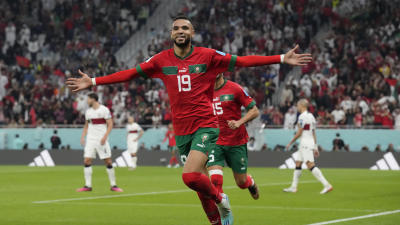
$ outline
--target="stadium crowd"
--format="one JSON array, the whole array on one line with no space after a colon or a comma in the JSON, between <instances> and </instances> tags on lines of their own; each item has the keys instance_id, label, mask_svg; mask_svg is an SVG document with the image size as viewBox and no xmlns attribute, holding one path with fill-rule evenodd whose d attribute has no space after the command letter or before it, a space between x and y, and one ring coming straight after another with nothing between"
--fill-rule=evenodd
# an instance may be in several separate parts
<instances>
[{"instance_id":1,"label":"stadium crowd","mask_svg":"<svg viewBox=\"0 0 400 225\"><path fill-rule=\"evenodd\" d=\"M300 98L307 98L310 102L310 111L315 115L319 125L330 125L334 128L344 125L359 127L366 125L381 125L388 128L400 128L400 111L398 103L398 91L400 42L398 37L400 12L398 2L378 1L374 0L342 1L289 0L285 1L217 1L190 1L179 11L193 19L196 33L192 41L195 46L208 47L238 55L269 55L286 53L296 42L305 51L307 45L315 59L314 63L302 68L302 75L300 81L293 77L285 78L291 68L284 64L253 68L236 68L233 73L226 73L225 77L242 85L255 100L262 113L261 120L268 125L278 125L293 130L298 115L293 104ZM92 77L103 76L126 68L123 63L117 63L113 55L129 36L144 24L144 20L155 7L156 3L152 1L121 1L117 3L98 1L78 1L58 3L44 1L40 4L28 4L21 8L15 7L14 1L8 1L12 4L2 3L0 32L2 51L0 55L0 124L5 124L9 127L17 127L23 124L83 124L86 107L86 94L90 91L73 94L65 86L65 79L75 75L79 68ZM110 108L114 116L115 124L123 125L130 114L141 124L150 125L168 124L172 120L167 93L163 83L157 79L147 82L140 79L122 84L95 87L91 89L100 95L100 102ZM136 59L138 63L172 46L169 36L169 24L163 31L150 33L151 43L147 48L148 56L140 52ZM323 27L332 28L325 34L322 46L314 36ZM30 60L30 66L24 67L25 60L14 56L27 56ZM273 104L272 97L275 93L280 96L278 104ZM16 47L10 47L10 31L13 40ZM285 85L282 93L276 92L281 84ZM25 16L13 17L16 11ZM36 52L32 51L36 45L40 46ZM31 34L27 39L27 28ZM40 38L45 32L47 37Z\"/></svg>"}]
</instances>

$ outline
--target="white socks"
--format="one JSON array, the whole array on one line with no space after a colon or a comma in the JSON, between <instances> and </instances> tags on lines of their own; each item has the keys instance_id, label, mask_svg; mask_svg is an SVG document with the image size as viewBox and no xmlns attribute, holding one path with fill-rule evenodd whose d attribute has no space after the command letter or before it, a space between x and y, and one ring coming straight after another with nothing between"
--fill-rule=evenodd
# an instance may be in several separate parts
<instances>
[{"instance_id":1,"label":"white socks","mask_svg":"<svg viewBox=\"0 0 400 225\"><path fill-rule=\"evenodd\" d=\"M87 167L85 165L84 170L84 175L86 183L85 187L86 186L90 188L92 185L91 181L92 175L92 173L93 171L91 166Z\"/></svg>"},{"instance_id":2,"label":"white socks","mask_svg":"<svg viewBox=\"0 0 400 225\"><path fill-rule=\"evenodd\" d=\"M296 168L294 172L292 186L290 187L295 188L297 188L297 185L302 172L302 169L301 168L299 169Z\"/></svg>"},{"instance_id":3,"label":"white socks","mask_svg":"<svg viewBox=\"0 0 400 225\"><path fill-rule=\"evenodd\" d=\"M323 187L327 187L329 184L328 182L324 177L322 173L319 169L320 168L315 167L311 169L313 170L311 171L316 178L325 186Z\"/></svg>"},{"instance_id":4,"label":"white socks","mask_svg":"<svg viewBox=\"0 0 400 225\"><path fill-rule=\"evenodd\" d=\"M133 169L134 168L138 167L137 166L137 157L136 156L132 156Z\"/></svg>"},{"instance_id":5,"label":"white socks","mask_svg":"<svg viewBox=\"0 0 400 225\"><path fill-rule=\"evenodd\" d=\"M116 181L114 168L112 166L111 168L107 168L107 172L109 176L110 183L112 187L115 186L116 186Z\"/></svg>"}]
</instances>

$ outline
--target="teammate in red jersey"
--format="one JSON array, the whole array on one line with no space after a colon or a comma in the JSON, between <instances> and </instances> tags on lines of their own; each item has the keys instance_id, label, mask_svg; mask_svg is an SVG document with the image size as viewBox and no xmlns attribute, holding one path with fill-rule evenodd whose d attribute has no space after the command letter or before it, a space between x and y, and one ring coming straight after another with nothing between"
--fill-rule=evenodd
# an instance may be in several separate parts
<instances>
[{"instance_id":1,"label":"teammate in red jersey","mask_svg":"<svg viewBox=\"0 0 400 225\"><path fill-rule=\"evenodd\" d=\"M163 144L168 138L168 149L171 153L171 158L168 166L166 167L171 168L173 163L175 163L175 164L174 168L178 168L180 166L175 155L175 152L177 148L176 145L175 134L174 129L172 124L169 124L167 133L166 133L164 141L163 139Z\"/></svg>"},{"instance_id":2,"label":"teammate in red jersey","mask_svg":"<svg viewBox=\"0 0 400 225\"><path fill-rule=\"evenodd\" d=\"M247 151L247 143L249 138L244 124L254 119L259 115L259 111L254 101L241 86L233 82L224 79L223 74L219 74L216 78L213 101L214 114L217 115L220 127L220 133L216 146L209 155L209 160L207 164L212 182L217 189L222 193L223 175L223 168L226 162L228 166L232 169L237 186L243 189L247 188L250 192L251 196L255 199L259 199L259 191L257 186L251 176L247 174L247 164L248 160ZM248 111L244 117L241 116L241 109L242 105Z\"/></svg>"},{"instance_id":3,"label":"teammate in red jersey","mask_svg":"<svg viewBox=\"0 0 400 225\"><path fill-rule=\"evenodd\" d=\"M228 196L221 194L210 181L206 165L208 154L215 146L219 133L217 117L213 113L212 102L214 83L217 74L226 71L233 71L234 66L247 67L252 67L278 63L285 63L295 66L303 66L312 61L311 54L295 54L297 46L284 55L266 56L249 56L239 57L214 50L190 45L195 33L192 23L187 16L178 16L173 21L171 33L171 38L174 42L174 48L161 52L135 68L118 72L111 75L92 79L80 71L81 78L69 78L67 84L74 92L88 88L92 86L126 82L141 76L146 79L150 78L160 78L166 86L170 100L177 145L184 166L183 170L182 179L187 186L197 192L208 218L212 224L233 224L233 216L230 208ZM222 218L219 222L219 213Z\"/></svg>"}]
</instances>

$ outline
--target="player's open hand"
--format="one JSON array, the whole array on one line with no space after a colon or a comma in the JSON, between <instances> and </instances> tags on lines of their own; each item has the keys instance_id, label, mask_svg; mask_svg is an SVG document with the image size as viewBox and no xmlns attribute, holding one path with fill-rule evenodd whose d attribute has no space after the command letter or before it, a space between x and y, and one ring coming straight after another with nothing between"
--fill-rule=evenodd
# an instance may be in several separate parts
<instances>
[{"instance_id":1,"label":"player's open hand","mask_svg":"<svg viewBox=\"0 0 400 225\"><path fill-rule=\"evenodd\" d=\"M68 87L72 89L72 92L76 92L90 87L92 86L92 81L90 77L87 74L83 73L79 70L79 74L83 77L79 78L69 78L66 83L68 86Z\"/></svg>"},{"instance_id":2,"label":"player's open hand","mask_svg":"<svg viewBox=\"0 0 400 225\"><path fill-rule=\"evenodd\" d=\"M82 137L80 142L83 147L85 146L85 139L83 138Z\"/></svg>"},{"instance_id":3,"label":"player's open hand","mask_svg":"<svg viewBox=\"0 0 400 225\"><path fill-rule=\"evenodd\" d=\"M140 139L138 138L137 138L132 141L135 142L136 142Z\"/></svg>"},{"instance_id":4,"label":"player's open hand","mask_svg":"<svg viewBox=\"0 0 400 225\"><path fill-rule=\"evenodd\" d=\"M320 154L318 150L316 149L314 149L314 156L315 158L319 157L319 153Z\"/></svg>"},{"instance_id":5,"label":"player's open hand","mask_svg":"<svg viewBox=\"0 0 400 225\"><path fill-rule=\"evenodd\" d=\"M107 139L107 137L103 137L100 142L102 146L103 145L106 143Z\"/></svg>"},{"instance_id":6,"label":"player's open hand","mask_svg":"<svg viewBox=\"0 0 400 225\"><path fill-rule=\"evenodd\" d=\"M226 121L228 122L228 126L233 130L234 130L240 127L242 125L237 121L232 120L230 121Z\"/></svg>"},{"instance_id":7,"label":"player's open hand","mask_svg":"<svg viewBox=\"0 0 400 225\"><path fill-rule=\"evenodd\" d=\"M312 61L312 59L311 54L297 54L295 53L299 46L297 44L296 47L287 52L284 57L284 63L294 66L305 66Z\"/></svg>"}]
</instances>

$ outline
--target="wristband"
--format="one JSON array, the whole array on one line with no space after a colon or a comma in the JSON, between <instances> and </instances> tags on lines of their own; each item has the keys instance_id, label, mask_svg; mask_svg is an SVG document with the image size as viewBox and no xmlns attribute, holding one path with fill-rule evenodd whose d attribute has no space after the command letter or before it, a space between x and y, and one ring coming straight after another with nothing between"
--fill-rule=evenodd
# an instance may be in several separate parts
<instances>
[{"instance_id":1,"label":"wristband","mask_svg":"<svg viewBox=\"0 0 400 225\"><path fill-rule=\"evenodd\" d=\"M96 86L96 83L95 78L92 78L92 85L95 86Z\"/></svg>"},{"instance_id":2,"label":"wristband","mask_svg":"<svg viewBox=\"0 0 400 225\"><path fill-rule=\"evenodd\" d=\"M316 150L318 150L318 144L316 142L314 148Z\"/></svg>"},{"instance_id":3,"label":"wristband","mask_svg":"<svg viewBox=\"0 0 400 225\"><path fill-rule=\"evenodd\" d=\"M284 63L284 56L286 55L282 54L280 55L281 61L281 63Z\"/></svg>"}]
</instances>

